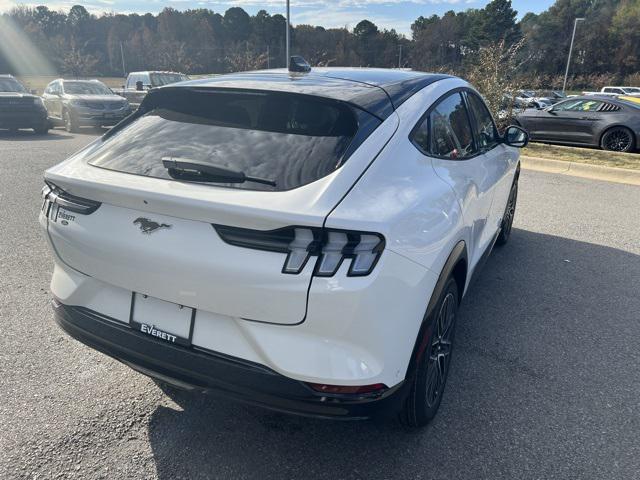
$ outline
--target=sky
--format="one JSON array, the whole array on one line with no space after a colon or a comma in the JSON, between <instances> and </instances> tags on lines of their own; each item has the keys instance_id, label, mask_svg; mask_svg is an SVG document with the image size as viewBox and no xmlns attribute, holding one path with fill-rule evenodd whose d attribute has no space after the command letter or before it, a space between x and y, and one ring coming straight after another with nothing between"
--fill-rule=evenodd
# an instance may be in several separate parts
<instances>
[{"instance_id":1,"label":"sky","mask_svg":"<svg viewBox=\"0 0 640 480\"><path fill-rule=\"evenodd\" d=\"M347 27L351 29L361 20L366 18L372 21L381 28L392 29L410 36L410 25L419 16L440 15L449 10L461 11L470 8L482 8L490 0L297 0L291 0L291 20L294 25L303 23L328 27ZM221 13L233 6L241 6L252 15L261 9L267 10L270 14L285 13L285 0L239 0L233 1L211 0L88 0L42 0L38 2L30 0L0 0L0 11L5 11L18 4L34 6L45 5L54 10L68 10L73 4L81 4L89 11L97 14L106 12L129 13L157 13L167 6L180 10L195 8L207 8ZM555 0L511 0L520 17L529 12L538 13L547 9Z\"/></svg>"}]
</instances>

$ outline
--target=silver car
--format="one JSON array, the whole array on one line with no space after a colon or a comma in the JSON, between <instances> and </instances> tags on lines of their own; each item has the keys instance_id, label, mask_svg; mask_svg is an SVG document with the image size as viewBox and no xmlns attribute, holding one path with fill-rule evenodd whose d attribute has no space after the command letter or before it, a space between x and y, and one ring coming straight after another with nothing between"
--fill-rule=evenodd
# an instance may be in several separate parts
<instances>
[{"instance_id":1,"label":"silver car","mask_svg":"<svg viewBox=\"0 0 640 480\"><path fill-rule=\"evenodd\" d=\"M101 82L97 80L67 80L59 79L49 83L44 92L43 97L50 122L55 125L63 125L70 132L76 132L81 127L86 126L99 127L103 126L107 127L116 125L131 113L131 108L127 100L117 95Z\"/></svg>"}]
</instances>

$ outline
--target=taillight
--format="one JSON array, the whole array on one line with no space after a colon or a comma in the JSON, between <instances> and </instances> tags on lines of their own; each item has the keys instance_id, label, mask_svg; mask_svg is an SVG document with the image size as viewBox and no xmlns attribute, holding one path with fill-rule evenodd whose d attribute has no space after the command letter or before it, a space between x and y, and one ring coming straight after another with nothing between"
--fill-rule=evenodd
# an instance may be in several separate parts
<instances>
[{"instance_id":1,"label":"taillight","mask_svg":"<svg viewBox=\"0 0 640 480\"><path fill-rule=\"evenodd\" d=\"M313 275L329 277L335 275L344 260L351 260L347 276L365 276L372 272L385 246L384 237L378 233L353 231L323 228L294 226L268 231L262 231L218 225L213 225L222 240L232 245L261 250L279 252L287 254L283 264L282 273L297 274L301 272L311 257L318 257Z\"/></svg>"},{"instance_id":2,"label":"taillight","mask_svg":"<svg viewBox=\"0 0 640 480\"><path fill-rule=\"evenodd\" d=\"M102 203L72 195L50 182L46 183L42 190L42 197L43 199L42 210L47 217L56 222L59 207L71 212L86 215L93 213L100 207Z\"/></svg>"}]
</instances>

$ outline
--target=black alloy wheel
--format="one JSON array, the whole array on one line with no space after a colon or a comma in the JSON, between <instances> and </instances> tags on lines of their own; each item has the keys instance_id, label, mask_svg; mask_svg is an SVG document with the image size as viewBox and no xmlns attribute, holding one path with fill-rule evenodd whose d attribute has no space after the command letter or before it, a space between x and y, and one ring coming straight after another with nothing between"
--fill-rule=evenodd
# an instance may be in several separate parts
<instances>
[{"instance_id":1,"label":"black alloy wheel","mask_svg":"<svg viewBox=\"0 0 640 480\"><path fill-rule=\"evenodd\" d=\"M496 241L496 245L500 246L506 244L509 240L512 229L517 203L518 187L517 178L512 186L501 225L501 229Z\"/></svg>"},{"instance_id":2,"label":"black alloy wheel","mask_svg":"<svg viewBox=\"0 0 640 480\"><path fill-rule=\"evenodd\" d=\"M601 148L604 150L620 152L630 152L633 148L633 140L634 140L632 132L628 129L624 127L614 127L606 132L602 137L601 142Z\"/></svg>"},{"instance_id":3,"label":"black alloy wheel","mask_svg":"<svg viewBox=\"0 0 640 480\"><path fill-rule=\"evenodd\" d=\"M418 359L418 363L415 375L412 381L411 389L403 409L400 414L400 421L410 427L416 428L426 426L435 416L441 403L450 367L451 357L455 332L455 324L459 302L458 286L454 278L449 278L434 310L433 318L425 334L428 336L426 346L423 353Z\"/></svg>"},{"instance_id":4,"label":"black alloy wheel","mask_svg":"<svg viewBox=\"0 0 640 480\"><path fill-rule=\"evenodd\" d=\"M453 326L457 309L457 300L452 292L447 292L440 307L436 320L435 331L433 332L427 368L427 376L426 403L429 408L437 407L441 400L448 373L452 347L452 340Z\"/></svg>"}]
</instances>

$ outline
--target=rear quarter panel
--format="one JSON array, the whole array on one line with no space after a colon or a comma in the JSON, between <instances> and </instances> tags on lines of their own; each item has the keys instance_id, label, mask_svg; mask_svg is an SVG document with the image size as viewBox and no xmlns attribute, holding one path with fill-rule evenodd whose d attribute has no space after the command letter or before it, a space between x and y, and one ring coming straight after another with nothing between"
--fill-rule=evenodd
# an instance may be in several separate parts
<instances>
[{"instance_id":1,"label":"rear quarter panel","mask_svg":"<svg viewBox=\"0 0 640 480\"><path fill-rule=\"evenodd\" d=\"M451 89L468 84L460 79L448 79L430 85L413 96L397 110L400 121L399 129L374 162L346 197L327 218L326 227L347 228L379 232L385 236L387 248L438 274L455 244L462 239L468 242L469 232L462 216L459 202L450 186L436 175L431 158L424 155L415 148L409 140L410 131L433 101Z\"/></svg>"},{"instance_id":2,"label":"rear quarter panel","mask_svg":"<svg viewBox=\"0 0 640 480\"><path fill-rule=\"evenodd\" d=\"M433 100L452 88L467 84L457 79L439 81L408 99L397 111L400 123L396 133L344 199L329 215L325 223L327 227L378 232L385 236L386 245L380 261L370 276L359 278L346 277L346 262L336 276L331 278L314 278L309 292L308 319L310 329L316 312L326 310L326 304L339 307L331 316L322 315L343 324L342 329L346 335L357 327L365 350L386 363L378 365L382 372L380 378L390 385L405 377L412 351L432 293L441 270L454 247L461 239L468 243L469 229L462 216L460 205L450 186L436 175L430 158L418 151L409 140L409 133ZM360 283L371 283L381 288L373 295L366 295L366 289L355 295ZM362 317L348 313L367 309L366 326L345 319ZM327 302L329 295L335 301Z\"/></svg>"}]
</instances>

